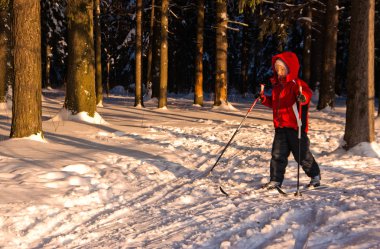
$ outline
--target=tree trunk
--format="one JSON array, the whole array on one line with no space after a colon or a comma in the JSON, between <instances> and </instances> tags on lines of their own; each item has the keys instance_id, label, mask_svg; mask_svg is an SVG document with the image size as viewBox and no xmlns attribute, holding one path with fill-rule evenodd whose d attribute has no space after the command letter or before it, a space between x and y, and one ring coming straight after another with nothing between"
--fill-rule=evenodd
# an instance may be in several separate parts
<instances>
[{"instance_id":1,"label":"tree trunk","mask_svg":"<svg viewBox=\"0 0 380 249\"><path fill-rule=\"evenodd\" d=\"M135 67L135 107L138 106L143 106L142 91L142 0L137 0L136 3L137 6L136 11L136 51L135 60L136 58Z\"/></svg>"},{"instance_id":2,"label":"tree trunk","mask_svg":"<svg viewBox=\"0 0 380 249\"><path fill-rule=\"evenodd\" d=\"M241 55L241 89L241 94L245 97L248 91L248 71L249 63L248 56L249 52L248 43L248 37L249 27L245 26L243 28L242 40ZM245 8L244 15L244 23L249 23L248 14L249 13L247 8Z\"/></svg>"},{"instance_id":3,"label":"tree trunk","mask_svg":"<svg viewBox=\"0 0 380 249\"><path fill-rule=\"evenodd\" d=\"M324 13L318 13L313 14L313 22L316 23L316 29L312 33L313 38L312 43L311 58L313 58L311 61L311 69L310 80L309 84L312 89L316 89L322 80L322 63L324 51L324 38L325 26L324 28L325 22L325 17ZM320 1L325 3L327 1L323 0L325 1ZM319 5L316 7L320 8Z\"/></svg>"},{"instance_id":4,"label":"tree trunk","mask_svg":"<svg viewBox=\"0 0 380 249\"><path fill-rule=\"evenodd\" d=\"M215 91L215 95L214 106L219 106L223 103L227 103L227 51L228 47L227 38L227 11L226 0L216 0L216 14L217 16L216 20L217 24L216 29L216 74Z\"/></svg>"},{"instance_id":5,"label":"tree trunk","mask_svg":"<svg viewBox=\"0 0 380 249\"><path fill-rule=\"evenodd\" d=\"M153 59L152 61L153 55L153 47L154 31L155 11L155 0L152 0L151 3L151 11L150 24L149 43L148 47L147 66L147 81L146 88L148 93L151 94L152 84L153 86L152 79L152 75ZM148 97L153 97L151 96L150 96Z\"/></svg>"},{"instance_id":6,"label":"tree trunk","mask_svg":"<svg viewBox=\"0 0 380 249\"><path fill-rule=\"evenodd\" d=\"M68 26L68 66L67 87L65 103L65 108L69 110L74 114L82 112L87 112L89 116L94 117L96 109L95 82L95 68L93 26L93 0L69 0L67 8Z\"/></svg>"},{"instance_id":7,"label":"tree trunk","mask_svg":"<svg viewBox=\"0 0 380 249\"><path fill-rule=\"evenodd\" d=\"M157 15L155 15L154 31L153 34L154 38L152 40L153 44L152 45L153 54L152 61L153 59L152 66L152 98L155 97L158 99L160 94L160 70L161 48L161 11L159 11ZM161 4L162 0L156 0L156 6L162 5Z\"/></svg>"},{"instance_id":8,"label":"tree trunk","mask_svg":"<svg viewBox=\"0 0 380 249\"><path fill-rule=\"evenodd\" d=\"M336 66L336 59L337 37L337 32L339 17L338 9L337 8L339 1L337 0L329 0L327 5L327 9L325 23L326 30L325 35L324 53L323 60L322 79L320 87L319 98L317 109L321 110L329 106L332 108L334 107L335 94Z\"/></svg>"},{"instance_id":9,"label":"tree trunk","mask_svg":"<svg viewBox=\"0 0 380 249\"><path fill-rule=\"evenodd\" d=\"M194 104L203 106L203 46L204 36L203 38L204 32L204 0L198 0L197 17L197 41L195 69L196 73L195 85L194 98Z\"/></svg>"},{"instance_id":10,"label":"tree trunk","mask_svg":"<svg viewBox=\"0 0 380 249\"><path fill-rule=\"evenodd\" d=\"M111 59L110 55L107 55L107 74L106 87L106 91L107 97L109 97L110 89L110 63L111 65L110 57Z\"/></svg>"},{"instance_id":11,"label":"tree trunk","mask_svg":"<svg viewBox=\"0 0 380 249\"><path fill-rule=\"evenodd\" d=\"M162 4L161 25L161 49L160 72L160 93L158 106L159 108L163 108L167 106L167 92L168 70L168 28L169 0L162 0Z\"/></svg>"},{"instance_id":12,"label":"tree trunk","mask_svg":"<svg viewBox=\"0 0 380 249\"><path fill-rule=\"evenodd\" d=\"M9 9L8 6L0 6L0 103L6 101L7 84L8 74L9 70L8 69L7 63L9 60L10 51L9 42L10 34L6 27L9 26L9 17L8 13Z\"/></svg>"},{"instance_id":13,"label":"tree trunk","mask_svg":"<svg viewBox=\"0 0 380 249\"><path fill-rule=\"evenodd\" d=\"M50 73L51 66L52 48L49 44L50 43L46 42L46 53L45 76L45 87L47 88L51 88Z\"/></svg>"},{"instance_id":14,"label":"tree trunk","mask_svg":"<svg viewBox=\"0 0 380 249\"><path fill-rule=\"evenodd\" d=\"M103 91L102 74L102 70L101 49L101 29L100 16L101 12L100 5L100 0L96 0L94 1L95 7L95 17L94 21L96 22L94 23L95 29L95 73L96 101L96 105L102 106L103 96Z\"/></svg>"},{"instance_id":15,"label":"tree trunk","mask_svg":"<svg viewBox=\"0 0 380 249\"><path fill-rule=\"evenodd\" d=\"M311 7L310 4L307 8L306 13L306 17L311 20L306 22L304 26L304 38L303 59L303 67L302 76L303 80L309 84L310 84L311 68L311 51L312 37L311 26L312 14Z\"/></svg>"},{"instance_id":16,"label":"tree trunk","mask_svg":"<svg viewBox=\"0 0 380 249\"><path fill-rule=\"evenodd\" d=\"M344 139L346 142L346 149L349 149L361 142L371 142L375 141L374 124L374 60L374 18L375 0L358 0L352 2L352 15L349 54L348 71L347 84L347 108L345 132Z\"/></svg>"},{"instance_id":17,"label":"tree trunk","mask_svg":"<svg viewBox=\"0 0 380 249\"><path fill-rule=\"evenodd\" d=\"M12 28L14 60L14 76L12 118L10 137L15 138L27 137L35 134L42 133L41 80L42 80L41 65L41 34L40 11L40 0L13 0L13 23Z\"/></svg>"}]
</instances>

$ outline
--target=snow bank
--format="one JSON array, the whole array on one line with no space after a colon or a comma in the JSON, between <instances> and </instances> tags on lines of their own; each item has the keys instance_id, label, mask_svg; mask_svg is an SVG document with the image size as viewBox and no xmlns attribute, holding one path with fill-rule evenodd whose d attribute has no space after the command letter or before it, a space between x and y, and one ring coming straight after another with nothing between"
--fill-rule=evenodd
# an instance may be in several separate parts
<instances>
[{"instance_id":1,"label":"snow bank","mask_svg":"<svg viewBox=\"0 0 380 249\"><path fill-rule=\"evenodd\" d=\"M75 115L72 114L71 111L68 110L64 108L62 108L60 112L50 120L53 121L57 121L55 122L62 121L79 121L94 124L108 124L96 111L94 117L90 117L87 112L81 112Z\"/></svg>"},{"instance_id":2,"label":"snow bank","mask_svg":"<svg viewBox=\"0 0 380 249\"><path fill-rule=\"evenodd\" d=\"M233 111L239 111L238 109L233 106L230 102L221 102L223 103L219 106L215 106L215 105L211 108L214 110L218 110Z\"/></svg>"},{"instance_id":3,"label":"snow bank","mask_svg":"<svg viewBox=\"0 0 380 249\"><path fill-rule=\"evenodd\" d=\"M366 142L361 142L363 143L360 143L354 147L350 149L350 152L356 155L367 157L369 157L380 158L380 146L375 142L370 143Z\"/></svg>"}]
</instances>

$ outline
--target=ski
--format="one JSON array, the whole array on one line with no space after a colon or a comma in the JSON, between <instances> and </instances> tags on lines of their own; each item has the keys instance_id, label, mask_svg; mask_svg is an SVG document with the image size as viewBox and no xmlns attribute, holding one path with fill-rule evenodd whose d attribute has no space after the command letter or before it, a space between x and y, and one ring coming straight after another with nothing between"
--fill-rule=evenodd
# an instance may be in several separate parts
<instances>
[{"instance_id":1,"label":"ski","mask_svg":"<svg viewBox=\"0 0 380 249\"><path fill-rule=\"evenodd\" d=\"M219 189L222 194L223 192L223 195L229 198L244 198L253 197L274 196L279 194L277 193L279 193L277 189L268 190L260 188L261 189L252 189L243 191L235 189L231 189L225 190L220 186L219 185Z\"/></svg>"},{"instance_id":2,"label":"ski","mask_svg":"<svg viewBox=\"0 0 380 249\"><path fill-rule=\"evenodd\" d=\"M276 187L277 190L281 195L288 196L295 193L297 190L298 189L293 189L285 190L279 187ZM320 185L322 186L315 187L311 187L307 188L307 187L304 188L299 190L300 193L302 193L310 191L319 190L328 188L328 186L324 185Z\"/></svg>"},{"instance_id":3,"label":"ski","mask_svg":"<svg viewBox=\"0 0 380 249\"><path fill-rule=\"evenodd\" d=\"M287 195L289 194L281 188L282 187L276 186L276 189L278 192L279 193L286 196Z\"/></svg>"},{"instance_id":4,"label":"ski","mask_svg":"<svg viewBox=\"0 0 380 249\"><path fill-rule=\"evenodd\" d=\"M243 198L241 197L260 196L272 196L280 194L282 196L290 196L295 194L297 190L296 188L288 189L282 189L281 187L277 187L271 190L262 189L262 188L254 190L254 189L242 191L235 189L228 189L226 190L219 186L219 189L221 193L227 197L234 197L234 198L238 197ZM322 186L306 188L306 186L298 191L300 192L298 193L304 193L310 191L319 190L328 188L328 186L326 185L320 185Z\"/></svg>"}]
</instances>

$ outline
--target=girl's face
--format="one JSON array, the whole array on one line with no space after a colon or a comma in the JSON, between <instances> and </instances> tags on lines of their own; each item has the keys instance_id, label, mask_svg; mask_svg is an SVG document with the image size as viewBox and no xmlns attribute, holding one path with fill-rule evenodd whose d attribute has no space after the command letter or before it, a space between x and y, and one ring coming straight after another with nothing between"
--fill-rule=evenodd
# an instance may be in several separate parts
<instances>
[{"instance_id":1,"label":"girl's face","mask_svg":"<svg viewBox=\"0 0 380 249\"><path fill-rule=\"evenodd\" d=\"M280 65L277 64L275 67L276 72L279 78L285 78L287 74L287 70L284 66Z\"/></svg>"}]
</instances>

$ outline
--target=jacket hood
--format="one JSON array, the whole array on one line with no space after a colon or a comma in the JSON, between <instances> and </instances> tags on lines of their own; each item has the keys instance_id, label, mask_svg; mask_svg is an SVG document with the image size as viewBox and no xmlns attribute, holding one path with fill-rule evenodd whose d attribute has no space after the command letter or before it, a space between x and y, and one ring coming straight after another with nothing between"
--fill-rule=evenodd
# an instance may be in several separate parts
<instances>
[{"instance_id":1,"label":"jacket hood","mask_svg":"<svg viewBox=\"0 0 380 249\"><path fill-rule=\"evenodd\" d=\"M295 53L291 52L283 52L272 57L272 69L274 73L276 80L277 78L277 74L274 65L277 59L280 59L286 64L289 71L288 70L288 74L286 77L286 82L288 82L297 79L298 77L299 70L300 66L298 59Z\"/></svg>"}]
</instances>

